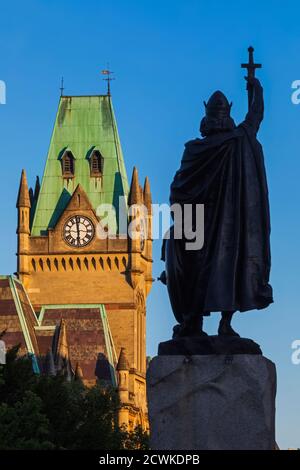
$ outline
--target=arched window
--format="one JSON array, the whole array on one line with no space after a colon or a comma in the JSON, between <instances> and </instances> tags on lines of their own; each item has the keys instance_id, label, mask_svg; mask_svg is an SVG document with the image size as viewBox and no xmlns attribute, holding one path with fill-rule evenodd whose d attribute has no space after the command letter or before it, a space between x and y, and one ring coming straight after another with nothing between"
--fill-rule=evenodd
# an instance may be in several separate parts
<instances>
[{"instance_id":1,"label":"arched window","mask_svg":"<svg viewBox=\"0 0 300 470\"><path fill-rule=\"evenodd\" d=\"M74 176L75 170L74 172L75 166L75 161L73 155L71 151L66 151L63 156L61 160L62 166L62 171L63 177L67 178L71 178Z\"/></svg>"},{"instance_id":2,"label":"arched window","mask_svg":"<svg viewBox=\"0 0 300 470\"><path fill-rule=\"evenodd\" d=\"M90 172L91 176L98 177L102 176L103 172L103 164L104 160L101 154L98 150L94 150L90 158Z\"/></svg>"}]
</instances>

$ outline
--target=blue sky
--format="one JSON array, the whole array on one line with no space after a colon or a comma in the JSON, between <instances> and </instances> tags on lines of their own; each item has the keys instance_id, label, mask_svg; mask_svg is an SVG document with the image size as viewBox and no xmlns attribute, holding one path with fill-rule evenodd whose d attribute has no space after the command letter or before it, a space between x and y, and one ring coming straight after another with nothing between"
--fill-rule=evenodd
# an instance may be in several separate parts
<instances>
[{"instance_id":1,"label":"blue sky","mask_svg":"<svg viewBox=\"0 0 300 470\"><path fill-rule=\"evenodd\" d=\"M299 16L300 8L298 1L195 1L187 0L157 1L47 0L1 2L0 31L0 78L7 84L7 105L0 105L0 147L1 169L0 199L2 206L0 273L15 272L16 230L15 204L21 168L25 167L32 184L36 174L42 174L59 97L60 76L65 78L66 94L96 94L106 92L100 73L108 61L117 78L112 84L113 100L128 173L137 165L141 177L149 176L155 203L167 202L170 183L179 164L184 142L198 136L199 121L203 114L203 103L215 89L221 89L233 103L232 113L237 123L244 118L247 102L244 79L240 64L247 59L247 48L251 43L255 48L255 58L264 65L258 73L265 90L265 118L259 136L264 148L269 185L272 220L272 282L276 303L264 311L237 314L233 325L241 334L258 342L266 356L276 363L278 375L277 418L277 438L280 448L300 447L299 423L300 415L300 367L291 363L291 342L300 338L299 282L300 251L299 247L300 159L299 145L300 107L291 103L291 83L300 78L299 44L300 40ZM165 287L156 282L149 297L147 341L148 354L155 355L160 341L169 339L174 321ZM164 268L159 260L160 244L157 240L154 244L154 278ZM216 331L219 314L206 319L206 330L211 334Z\"/></svg>"}]
</instances>

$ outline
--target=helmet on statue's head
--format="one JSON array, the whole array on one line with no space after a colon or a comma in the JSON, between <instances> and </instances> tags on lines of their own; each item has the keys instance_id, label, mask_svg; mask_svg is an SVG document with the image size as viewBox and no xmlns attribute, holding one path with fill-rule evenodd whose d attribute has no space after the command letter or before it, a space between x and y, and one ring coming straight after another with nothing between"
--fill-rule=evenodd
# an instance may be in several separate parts
<instances>
[{"instance_id":1,"label":"helmet on statue's head","mask_svg":"<svg viewBox=\"0 0 300 470\"><path fill-rule=\"evenodd\" d=\"M232 104L231 102L230 105L226 97L220 90L214 92L211 96L208 101L208 103L204 102L206 114L207 117L226 117L230 116L230 112Z\"/></svg>"},{"instance_id":2,"label":"helmet on statue's head","mask_svg":"<svg viewBox=\"0 0 300 470\"><path fill-rule=\"evenodd\" d=\"M200 126L200 131L202 136L206 136L217 133L231 130L235 128L235 124L233 120L230 116L230 112L232 104L233 103L229 103L225 95L221 91L217 91L212 94L207 103L204 101L206 116L202 120Z\"/></svg>"}]
</instances>

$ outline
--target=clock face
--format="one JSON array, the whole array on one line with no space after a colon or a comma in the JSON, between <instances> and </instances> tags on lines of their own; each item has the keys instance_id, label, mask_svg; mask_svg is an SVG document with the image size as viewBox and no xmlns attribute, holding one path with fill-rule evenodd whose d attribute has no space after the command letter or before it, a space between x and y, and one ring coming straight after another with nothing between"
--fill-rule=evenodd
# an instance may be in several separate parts
<instances>
[{"instance_id":1,"label":"clock face","mask_svg":"<svg viewBox=\"0 0 300 470\"><path fill-rule=\"evenodd\" d=\"M74 215L67 220L64 226L63 231L63 236L66 243L71 246L78 248L83 247L90 243L94 236L94 226L90 219L84 216L78 215Z\"/></svg>"}]
</instances>

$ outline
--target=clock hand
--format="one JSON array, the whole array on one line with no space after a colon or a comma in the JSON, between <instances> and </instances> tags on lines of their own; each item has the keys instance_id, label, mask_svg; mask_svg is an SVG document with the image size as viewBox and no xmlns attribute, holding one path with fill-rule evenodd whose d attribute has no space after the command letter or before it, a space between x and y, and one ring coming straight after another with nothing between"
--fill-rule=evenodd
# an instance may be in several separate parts
<instances>
[{"instance_id":1,"label":"clock hand","mask_svg":"<svg viewBox=\"0 0 300 470\"><path fill-rule=\"evenodd\" d=\"M74 233L77 234L78 232L78 230L76 229L72 230L70 230L70 233ZM86 233L86 230L80 229L79 228L79 233Z\"/></svg>"},{"instance_id":2,"label":"clock hand","mask_svg":"<svg viewBox=\"0 0 300 470\"><path fill-rule=\"evenodd\" d=\"M77 240L79 246L80 243L80 235L79 222L79 218L80 217L76 216L76 220L77 234Z\"/></svg>"}]
</instances>

